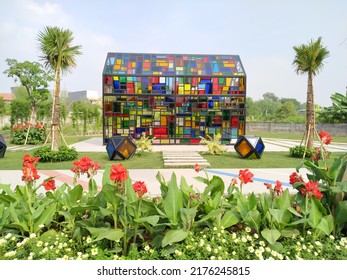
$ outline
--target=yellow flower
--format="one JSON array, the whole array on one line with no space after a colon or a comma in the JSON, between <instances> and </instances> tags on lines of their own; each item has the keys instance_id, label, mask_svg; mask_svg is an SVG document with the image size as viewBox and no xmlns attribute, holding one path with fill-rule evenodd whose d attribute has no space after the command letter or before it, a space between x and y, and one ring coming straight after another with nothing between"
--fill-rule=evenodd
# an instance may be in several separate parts
<instances>
[{"instance_id":1,"label":"yellow flower","mask_svg":"<svg viewBox=\"0 0 347 280\"><path fill-rule=\"evenodd\" d=\"M98 248L94 248L91 250L91 254L94 256L98 254Z\"/></svg>"}]
</instances>

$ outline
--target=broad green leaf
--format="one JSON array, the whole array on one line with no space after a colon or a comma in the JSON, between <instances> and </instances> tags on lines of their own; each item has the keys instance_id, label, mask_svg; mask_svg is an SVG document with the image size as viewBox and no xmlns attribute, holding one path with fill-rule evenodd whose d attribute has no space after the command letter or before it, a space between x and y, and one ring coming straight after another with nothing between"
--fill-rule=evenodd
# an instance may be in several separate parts
<instances>
[{"instance_id":1,"label":"broad green leaf","mask_svg":"<svg viewBox=\"0 0 347 280\"><path fill-rule=\"evenodd\" d=\"M330 190L334 193L346 192L347 194L347 181L343 182L338 182L336 183L336 187L330 187Z\"/></svg>"},{"instance_id":2,"label":"broad green leaf","mask_svg":"<svg viewBox=\"0 0 347 280\"><path fill-rule=\"evenodd\" d=\"M45 209L47 205L51 203L50 201L45 201L44 203L40 205L33 211L32 216L32 217L34 220L40 216L41 216L41 215Z\"/></svg>"},{"instance_id":3,"label":"broad green leaf","mask_svg":"<svg viewBox=\"0 0 347 280\"><path fill-rule=\"evenodd\" d=\"M164 209L167 216L171 223L177 224L179 220L179 212L180 210L183 206L183 199L182 194L177 185L177 181L175 173L173 173L171 179L168 184L168 192L163 202Z\"/></svg>"},{"instance_id":4,"label":"broad green leaf","mask_svg":"<svg viewBox=\"0 0 347 280\"><path fill-rule=\"evenodd\" d=\"M257 198L255 194L253 193L251 193L248 198L248 209L251 210L256 209L258 199Z\"/></svg>"},{"instance_id":5,"label":"broad green leaf","mask_svg":"<svg viewBox=\"0 0 347 280\"><path fill-rule=\"evenodd\" d=\"M27 224L23 222L14 222L16 223L11 223L10 226L16 228L17 228L25 232L29 232L29 228Z\"/></svg>"},{"instance_id":6,"label":"broad green leaf","mask_svg":"<svg viewBox=\"0 0 347 280\"><path fill-rule=\"evenodd\" d=\"M41 224L46 225L51 222L51 221L53 217L56 212L56 205L55 203L46 207L44 211L42 213L34 222L34 232L37 232L39 229L39 227Z\"/></svg>"},{"instance_id":7,"label":"broad green leaf","mask_svg":"<svg viewBox=\"0 0 347 280\"><path fill-rule=\"evenodd\" d=\"M286 189L280 196L276 197L275 202L276 207L280 209L284 210L290 207L291 203L290 198L290 194L288 189Z\"/></svg>"},{"instance_id":8,"label":"broad green leaf","mask_svg":"<svg viewBox=\"0 0 347 280\"><path fill-rule=\"evenodd\" d=\"M279 230L275 229L265 229L261 231L261 234L265 240L271 244L273 244L280 238L281 234Z\"/></svg>"},{"instance_id":9,"label":"broad green leaf","mask_svg":"<svg viewBox=\"0 0 347 280\"><path fill-rule=\"evenodd\" d=\"M148 223L153 226L156 226L159 221L159 218L161 218L157 215L152 215L154 216L149 216L141 218L140 218L136 220L135 221L139 223Z\"/></svg>"},{"instance_id":10,"label":"broad green leaf","mask_svg":"<svg viewBox=\"0 0 347 280\"><path fill-rule=\"evenodd\" d=\"M259 211L254 209L248 212L244 219L245 223L250 227L256 229L257 232L259 232L259 229L261 221L261 216L259 212Z\"/></svg>"},{"instance_id":11,"label":"broad green leaf","mask_svg":"<svg viewBox=\"0 0 347 280\"><path fill-rule=\"evenodd\" d=\"M9 205L11 203L15 202L16 200L14 197L10 196L5 193L1 193L0 196L0 203L5 203L3 204Z\"/></svg>"},{"instance_id":12,"label":"broad green leaf","mask_svg":"<svg viewBox=\"0 0 347 280\"><path fill-rule=\"evenodd\" d=\"M293 208L291 206L286 209L289 210L289 212L290 212L296 216L301 218L303 216Z\"/></svg>"},{"instance_id":13,"label":"broad green leaf","mask_svg":"<svg viewBox=\"0 0 347 280\"><path fill-rule=\"evenodd\" d=\"M75 214L80 213L82 214L86 212L86 211L93 210L97 210L95 211L99 210L99 207L98 207L94 205L88 205L84 206L80 206L72 207L69 212L73 215L77 215Z\"/></svg>"},{"instance_id":14,"label":"broad green leaf","mask_svg":"<svg viewBox=\"0 0 347 280\"><path fill-rule=\"evenodd\" d=\"M102 193L104 193L104 197L106 201L112 205L113 207L117 207L118 206L120 202L120 198L118 197L119 191L116 186L109 184L105 184L102 189Z\"/></svg>"},{"instance_id":15,"label":"broad green leaf","mask_svg":"<svg viewBox=\"0 0 347 280\"><path fill-rule=\"evenodd\" d=\"M138 197L132 185L132 182L130 178L129 178L125 180L125 184L126 192L127 201L128 203L132 203L138 201L139 198Z\"/></svg>"},{"instance_id":16,"label":"broad green leaf","mask_svg":"<svg viewBox=\"0 0 347 280\"><path fill-rule=\"evenodd\" d=\"M195 217L197 213L197 211L196 207L192 208L181 208L180 211L180 216L182 221L185 226L186 229L190 229L189 228L194 221Z\"/></svg>"},{"instance_id":17,"label":"broad green leaf","mask_svg":"<svg viewBox=\"0 0 347 280\"><path fill-rule=\"evenodd\" d=\"M298 229L294 228L287 228L289 227L286 228L282 230L281 229L281 234L283 237L292 238L293 236L297 236L300 235L300 231Z\"/></svg>"},{"instance_id":18,"label":"broad green leaf","mask_svg":"<svg viewBox=\"0 0 347 280\"><path fill-rule=\"evenodd\" d=\"M291 216L289 211L287 209L283 210L279 209L269 209L269 211L274 219L275 222L282 226L283 226L289 223L290 221Z\"/></svg>"},{"instance_id":19,"label":"broad green leaf","mask_svg":"<svg viewBox=\"0 0 347 280\"><path fill-rule=\"evenodd\" d=\"M92 178L91 178L88 183L88 188L89 194L90 196L94 196L97 193L98 189L96 181Z\"/></svg>"},{"instance_id":20,"label":"broad green leaf","mask_svg":"<svg viewBox=\"0 0 347 280\"><path fill-rule=\"evenodd\" d=\"M114 241L118 241L123 237L123 233L121 229L104 228L102 227L98 228L92 227L86 227L86 228L91 234L93 238L93 241L98 241L104 239L106 239Z\"/></svg>"},{"instance_id":21,"label":"broad green leaf","mask_svg":"<svg viewBox=\"0 0 347 280\"><path fill-rule=\"evenodd\" d=\"M338 224L343 224L347 223L347 200L343 200L345 201L340 201L337 205L335 215L335 223Z\"/></svg>"},{"instance_id":22,"label":"broad green leaf","mask_svg":"<svg viewBox=\"0 0 347 280\"><path fill-rule=\"evenodd\" d=\"M1 189L8 195L12 197L14 197L14 194L11 188L11 185L9 184L0 184L0 189Z\"/></svg>"},{"instance_id":23,"label":"broad green leaf","mask_svg":"<svg viewBox=\"0 0 347 280\"><path fill-rule=\"evenodd\" d=\"M200 220L196 221L196 224L201 224L205 222L206 222L211 219L211 220L215 220L217 216L221 213L221 209L216 209L214 210L213 210L207 214L203 215L203 216Z\"/></svg>"},{"instance_id":24,"label":"broad green leaf","mask_svg":"<svg viewBox=\"0 0 347 280\"><path fill-rule=\"evenodd\" d=\"M230 227L236 224L240 221L239 216L234 210L227 210L222 217L221 221L220 226L226 228Z\"/></svg>"},{"instance_id":25,"label":"broad green leaf","mask_svg":"<svg viewBox=\"0 0 347 280\"><path fill-rule=\"evenodd\" d=\"M190 231L180 230L168 230L165 234L163 239L162 242L162 247L166 247L168 245L179 242L183 240L188 236L189 232Z\"/></svg>"},{"instance_id":26,"label":"broad green leaf","mask_svg":"<svg viewBox=\"0 0 347 280\"><path fill-rule=\"evenodd\" d=\"M321 220L317 227L317 229L321 231L326 235L328 235L333 231L334 227L334 220L332 215L327 215L329 216L324 216Z\"/></svg>"},{"instance_id":27,"label":"broad green leaf","mask_svg":"<svg viewBox=\"0 0 347 280\"><path fill-rule=\"evenodd\" d=\"M320 222L322 218L322 214L320 210L319 211L319 207L317 204L317 200L315 199L311 199L311 207L309 217L309 224L312 228L316 228Z\"/></svg>"},{"instance_id":28,"label":"broad green leaf","mask_svg":"<svg viewBox=\"0 0 347 280\"><path fill-rule=\"evenodd\" d=\"M83 191L83 187L80 185L78 185L68 191L69 197L70 202L72 207L76 202L82 198Z\"/></svg>"},{"instance_id":29,"label":"broad green leaf","mask_svg":"<svg viewBox=\"0 0 347 280\"><path fill-rule=\"evenodd\" d=\"M106 185L107 184L111 184L110 175L110 171L111 167L106 167L103 174L102 181L102 186Z\"/></svg>"}]
</instances>

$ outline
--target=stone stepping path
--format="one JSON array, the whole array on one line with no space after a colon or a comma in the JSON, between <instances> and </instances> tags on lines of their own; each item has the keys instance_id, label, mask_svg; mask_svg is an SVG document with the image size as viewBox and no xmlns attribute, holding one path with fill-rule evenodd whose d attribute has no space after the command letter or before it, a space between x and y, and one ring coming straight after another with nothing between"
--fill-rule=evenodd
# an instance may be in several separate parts
<instances>
[{"instance_id":1,"label":"stone stepping path","mask_svg":"<svg viewBox=\"0 0 347 280\"><path fill-rule=\"evenodd\" d=\"M196 151L162 151L164 163L164 167L194 167L195 164L199 164L199 166L204 167L208 167L211 165Z\"/></svg>"}]
</instances>

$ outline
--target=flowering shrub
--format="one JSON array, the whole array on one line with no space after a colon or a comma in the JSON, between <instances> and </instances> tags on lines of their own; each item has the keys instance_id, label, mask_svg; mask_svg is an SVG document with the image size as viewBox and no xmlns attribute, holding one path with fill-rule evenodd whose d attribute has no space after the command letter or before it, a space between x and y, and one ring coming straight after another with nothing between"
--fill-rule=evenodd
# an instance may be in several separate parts
<instances>
[{"instance_id":1,"label":"flowering shrub","mask_svg":"<svg viewBox=\"0 0 347 280\"><path fill-rule=\"evenodd\" d=\"M13 135L10 141L12 144L23 145L25 142L28 133L28 135L27 142L25 143L36 145L44 143L46 139L46 127L44 123L42 122L38 123L34 125L28 122L23 123L25 124L18 123L18 124L13 126L12 128L13 132ZM28 132L29 129L29 134Z\"/></svg>"},{"instance_id":2,"label":"flowering shrub","mask_svg":"<svg viewBox=\"0 0 347 280\"><path fill-rule=\"evenodd\" d=\"M16 186L13 190L7 185L0 184L0 259L55 259L144 259L149 258L172 259L318 259L330 257L343 258L347 251L345 237L339 239L340 245L332 244L333 238L338 238L347 222L346 215L347 208L344 200L336 200L341 191L345 191L346 183L339 181L340 172L345 165L345 158L337 159L331 168L318 168L310 160L304 161L315 173L308 176L307 180L296 172L292 174L289 179L298 192L292 196L288 189L284 190L281 182L276 181L274 185L265 182L263 194L246 194L241 190L253 181L254 174L248 169L240 170L237 178L233 178L228 186L219 176L209 177L205 169L197 165L193 166L196 172L205 172L205 177L195 177L206 186L202 192L198 192L182 177L179 183L174 172L168 182L158 173L157 178L160 184L161 197L151 197L147 195L148 189L144 181L133 182L129 176L128 171L121 163L112 165L103 172L102 186L98 186L93 178L100 168L99 164L88 157L83 157L73 163L71 170L74 174L75 180L72 186L64 184L58 188L54 178L48 178L39 184L40 177L37 170L39 158L26 155L23 158L23 186ZM87 191L77 182L77 178L86 175L89 180ZM326 240L327 245L325 249L316 243L317 240ZM333 246L340 246L341 255L332 253ZM300 245L307 239L306 248ZM37 193L42 186L44 193Z\"/></svg>"}]
</instances>

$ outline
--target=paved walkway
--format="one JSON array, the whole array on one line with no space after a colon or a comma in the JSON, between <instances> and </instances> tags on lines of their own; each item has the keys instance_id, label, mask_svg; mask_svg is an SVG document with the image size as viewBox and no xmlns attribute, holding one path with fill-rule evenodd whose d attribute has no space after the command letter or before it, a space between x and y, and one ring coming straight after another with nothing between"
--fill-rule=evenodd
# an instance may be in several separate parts
<instances>
[{"instance_id":1,"label":"paved walkway","mask_svg":"<svg viewBox=\"0 0 347 280\"><path fill-rule=\"evenodd\" d=\"M231 179L238 176L239 169L211 169L206 166L206 174L202 171L195 173L194 168L176 169L133 169L129 170L129 176L134 181L144 181L146 184L151 195L160 195L160 185L156 178L158 171L167 182L174 172L176 176L179 183L182 176L186 179L187 183L194 186L198 190L202 191L205 186L194 178L201 175L203 177L207 175L210 179L214 176L220 176L227 187L230 183ZM273 168L269 169L259 168L253 168L249 170L254 174L253 183L246 184L243 188L244 193L254 192L257 193L266 191L265 182L275 184L276 179L283 183L284 188L289 188L293 193L294 191L288 183L290 174L295 171L295 168ZM69 170L38 170L41 177L38 181L39 184L45 179L52 176L54 177L58 186L66 182L71 185L73 181L73 173ZM75 147L78 151L92 152L93 151L106 153L105 145L103 147L101 138L93 138L71 145L71 147ZM203 145L153 145L153 151L174 151L187 152L206 151L207 147ZM288 147L299 144L297 142L288 140L262 139L265 145L265 151L288 151ZM22 174L21 170L1 170L0 166L0 183L11 184L11 186L22 185L21 178ZM82 175L78 182L86 189L88 185L88 180L86 175ZM95 177L98 186L101 187L102 178L104 170L100 170ZM334 148L339 151L347 151L347 144L335 144ZM226 146L228 151L235 152L233 145ZM300 172L306 178L306 172L303 168Z\"/></svg>"}]
</instances>

